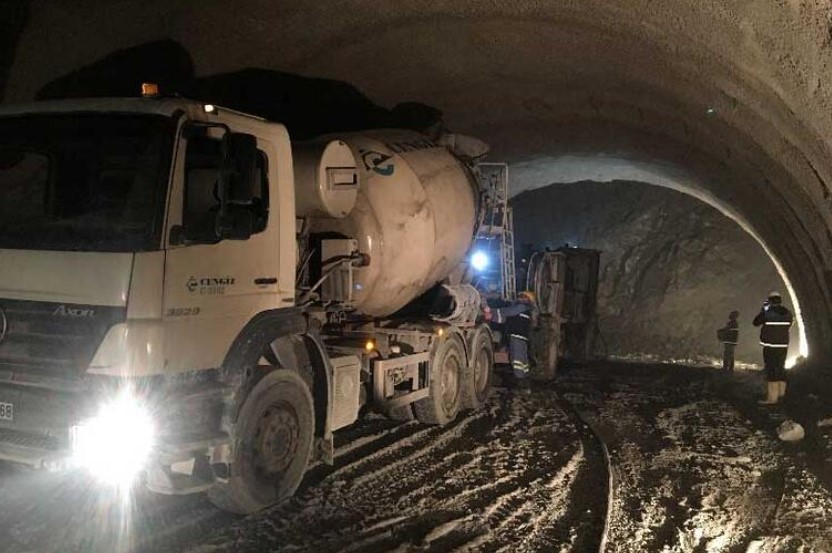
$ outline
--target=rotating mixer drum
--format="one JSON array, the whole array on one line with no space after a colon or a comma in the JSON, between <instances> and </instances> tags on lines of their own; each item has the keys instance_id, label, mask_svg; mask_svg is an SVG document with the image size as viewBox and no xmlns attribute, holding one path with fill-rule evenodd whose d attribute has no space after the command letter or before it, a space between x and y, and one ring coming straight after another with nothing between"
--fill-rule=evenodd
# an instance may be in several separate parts
<instances>
[{"instance_id":1,"label":"rotating mixer drum","mask_svg":"<svg viewBox=\"0 0 832 553\"><path fill-rule=\"evenodd\" d=\"M474 237L478 206L478 184L469 169L445 147L416 132L400 130L376 130L336 136L351 148L357 161L359 185L355 205L348 215L340 219L315 219L310 230L315 233L337 233L357 240L359 251L369 255L369 265L355 269L353 297L353 305L359 312L374 316L390 315L449 275L464 259Z\"/></svg>"}]
</instances>

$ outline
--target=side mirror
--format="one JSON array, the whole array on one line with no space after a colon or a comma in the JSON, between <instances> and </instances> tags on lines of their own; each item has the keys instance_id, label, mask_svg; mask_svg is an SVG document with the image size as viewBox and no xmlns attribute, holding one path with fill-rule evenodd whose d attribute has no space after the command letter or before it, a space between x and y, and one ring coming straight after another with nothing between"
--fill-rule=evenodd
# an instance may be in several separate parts
<instances>
[{"instance_id":1,"label":"side mirror","mask_svg":"<svg viewBox=\"0 0 832 553\"><path fill-rule=\"evenodd\" d=\"M226 133L223 145L223 162L220 174L219 190L220 208L216 218L216 236L220 239L243 240L250 238L254 228L254 216L252 208L252 201L257 184L256 180L258 152L256 136L243 133Z\"/></svg>"}]
</instances>

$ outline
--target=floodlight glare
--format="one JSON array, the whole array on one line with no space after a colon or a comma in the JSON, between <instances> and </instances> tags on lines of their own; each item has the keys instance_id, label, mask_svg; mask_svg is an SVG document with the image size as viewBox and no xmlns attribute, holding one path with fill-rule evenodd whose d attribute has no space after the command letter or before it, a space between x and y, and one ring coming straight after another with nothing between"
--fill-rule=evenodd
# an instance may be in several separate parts
<instances>
[{"instance_id":1,"label":"floodlight glare","mask_svg":"<svg viewBox=\"0 0 832 553\"><path fill-rule=\"evenodd\" d=\"M130 391L124 390L109 403L102 406L98 415L73 428L74 432L73 448L76 460L95 476L109 483L119 486L128 486L134 478L144 467L153 445L155 429L150 415L141 403Z\"/></svg>"},{"instance_id":2,"label":"floodlight glare","mask_svg":"<svg viewBox=\"0 0 832 553\"><path fill-rule=\"evenodd\" d=\"M483 271L488 267L489 263L489 259L486 253L481 251L477 251L472 254L470 262L473 268L478 271Z\"/></svg>"}]
</instances>

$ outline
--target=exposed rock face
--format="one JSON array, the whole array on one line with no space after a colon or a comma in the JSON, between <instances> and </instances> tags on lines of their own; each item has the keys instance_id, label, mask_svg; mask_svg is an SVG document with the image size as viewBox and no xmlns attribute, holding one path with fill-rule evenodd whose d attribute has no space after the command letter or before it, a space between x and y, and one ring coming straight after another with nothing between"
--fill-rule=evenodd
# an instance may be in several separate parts
<instances>
[{"instance_id":1,"label":"exposed rock face","mask_svg":"<svg viewBox=\"0 0 832 553\"><path fill-rule=\"evenodd\" d=\"M737 350L737 360L761 364L761 349L757 343L758 331L750 323L769 291L777 289L784 293L784 285L774 266L760 245L734 222L700 201L675 191L644 184L623 182L607 183L585 182L552 186L523 193L513 199L517 244L557 247L565 243L602 250L599 295L599 326L604 340L598 342L598 353L604 354L604 341L610 355L655 355L664 359L701 359L721 356L721 347L716 338L716 329L724 325L731 310L740 310L740 343ZM797 333L793 330L792 343L796 345Z\"/></svg>"}]
</instances>

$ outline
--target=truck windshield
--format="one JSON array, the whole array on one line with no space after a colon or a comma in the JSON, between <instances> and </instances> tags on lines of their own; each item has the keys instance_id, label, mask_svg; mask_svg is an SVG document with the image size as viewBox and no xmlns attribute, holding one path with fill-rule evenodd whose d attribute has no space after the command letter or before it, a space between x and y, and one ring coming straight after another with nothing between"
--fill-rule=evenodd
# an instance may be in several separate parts
<instances>
[{"instance_id":1,"label":"truck windshield","mask_svg":"<svg viewBox=\"0 0 832 553\"><path fill-rule=\"evenodd\" d=\"M0 118L0 248L22 249L126 252L159 249L164 203L175 132L174 118L158 115L73 113L28 115Z\"/></svg>"}]
</instances>

